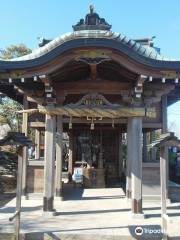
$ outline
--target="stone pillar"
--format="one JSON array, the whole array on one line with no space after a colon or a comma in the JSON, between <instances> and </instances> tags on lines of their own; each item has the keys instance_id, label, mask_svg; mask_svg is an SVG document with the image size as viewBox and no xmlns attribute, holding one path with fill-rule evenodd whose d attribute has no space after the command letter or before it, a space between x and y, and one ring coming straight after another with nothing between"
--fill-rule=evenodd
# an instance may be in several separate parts
<instances>
[{"instance_id":1,"label":"stone pillar","mask_svg":"<svg viewBox=\"0 0 180 240\"><path fill-rule=\"evenodd\" d=\"M45 126L45 159L44 178L44 190L43 207L43 211L47 213L53 213L54 211L54 189L55 169L55 137L56 125L56 121L55 116L46 115Z\"/></svg>"},{"instance_id":2,"label":"stone pillar","mask_svg":"<svg viewBox=\"0 0 180 240\"><path fill-rule=\"evenodd\" d=\"M24 147L23 150L22 159L23 157L23 164L22 181L22 196L26 196L27 190L27 172L28 156L28 147ZM22 131L22 133L26 134L24 135L27 136L28 134L28 113L23 113ZM26 96L24 96L23 103L24 109L28 109L28 102Z\"/></svg>"},{"instance_id":3,"label":"stone pillar","mask_svg":"<svg viewBox=\"0 0 180 240\"><path fill-rule=\"evenodd\" d=\"M71 131L69 134L69 154L68 167L68 171L69 175L72 175L73 173L73 134Z\"/></svg>"},{"instance_id":4,"label":"stone pillar","mask_svg":"<svg viewBox=\"0 0 180 240\"><path fill-rule=\"evenodd\" d=\"M167 116L167 96L165 95L163 96L162 97L162 133L167 133L168 129ZM169 162L168 147L166 147L164 151L165 151L164 156L165 154L166 163L165 161L166 167L166 188L167 198L169 198L169 187L168 189L169 183Z\"/></svg>"},{"instance_id":5,"label":"stone pillar","mask_svg":"<svg viewBox=\"0 0 180 240\"><path fill-rule=\"evenodd\" d=\"M62 179L62 172L63 154L63 125L62 116L57 116L57 127L56 144L56 187L55 185L56 191L56 197L60 197L61 199L63 198Z\"/></svg>"},{"instance_id":6,"label":"stone pillar","mask_svg":"<svg viewBox=\"0 0 180 240\"><path fill-rule=\"evenodd\" d=\"M118 166L119 170L118 168L119 172L118 170L119 176L120 179L122 177L123 167L123 162L122 147L122 134L119 130L118 137L118 145L119 143L118 150L118 158L119 162Z\"/></svg>"},{"instance_id":7,"label":"stone pillar","mask_svg":"<svg viewBox=\"0 0 180 240\"><path fill-rule=\"evenodd\" d=\"M131 122L131 118L129 118L127 124L127 153L126 170L126 196L129 200L131 197L131 164L132 160L131 149L132 132L131 127L132 129L131 124L132 126Z\"/></svg>"},{"instance_id":8,"label":"stone pillar","mask_svg":"<svg viewBox=\"0 0 180 240\"><path fill-rule=\"evenodd\" d=\"M147 142L147 134L145 131L143 134L143 162L148 162L148 157Z\"/></svg>"},{"instance_id":9,"label":"stone pillar","mask_svg":"<svg viewBox=\"0 0 180 240\"><path fill-rule=\"evenodd\" d=\"M131 150L130 148L132 158L131 173L131 179L132 195L131 193L132 201L132 213L135 214L142 214L142 118L138 117L134 117L130 119L131 142Z\"/></svg>"},{"instance_id":10,"label":"stone pillar","mask_svg":"<svg viewBox=\"0 0 180 240\"><path fill-rule=\"evenodd\" d=\"M40 159L40 134L41 134L39 130L36 129L35 132L35 159L38 160Z\"/></svg>"}]
</instances>

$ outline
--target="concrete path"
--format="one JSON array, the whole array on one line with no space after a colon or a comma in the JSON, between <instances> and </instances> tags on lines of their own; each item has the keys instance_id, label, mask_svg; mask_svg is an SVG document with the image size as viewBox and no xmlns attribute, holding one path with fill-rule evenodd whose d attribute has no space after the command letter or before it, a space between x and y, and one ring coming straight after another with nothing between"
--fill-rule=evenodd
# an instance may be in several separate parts
<instances>
[{"instance_id":1,"label":"concrete path","mask_svg":"<svg viewBox=\"0 0 180 240\"><path fill-rule=\"evenodd\" d=\"M38 199L22 200L22 207L21 229L23 233L31 233L27 239L77 239L79 240L84 239L88 240L89 239L119 239L162 239L160 232L161 228L160 207L160 201L144 201L143 205L144 213L146 217L145 219L134 219L131 214L130 207L130 202L127 201L121 188L91 189L69 188L65 190L65 199L63 202L56 199L55 204L57 215L52 217L46 217L42 215L42 199ZM180 239L180 203L168 204L168 213L169 217L168 224L168 234L176 240ZM0 209L0 236L4 233L9 233L13 232L13 224L8 221L9 218L15 210L15 199L14 199ZM137 238L135 231L136 227L142 227L144 232L141 238ZM33 234L34 232L34 237L29 237ZM42 235L47 237L42 238Z\"/></svg>"}]
</instances>

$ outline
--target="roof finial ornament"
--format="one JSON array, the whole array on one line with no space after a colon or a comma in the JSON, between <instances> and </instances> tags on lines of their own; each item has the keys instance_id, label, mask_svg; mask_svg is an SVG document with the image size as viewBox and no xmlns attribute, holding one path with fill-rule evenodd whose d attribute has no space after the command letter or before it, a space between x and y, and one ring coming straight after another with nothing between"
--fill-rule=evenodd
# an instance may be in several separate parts
<instances>
[{"instance_id":1,"label":"roof finial ornament","mask_svg":"<svg viewBox=\"0 0 180 240\"><path fill-rule=\"evenodd\" d=\"M91 4L89 7L90 11L90 14L92 14L96 11L93 10L95 10L94 5Z\"/></svg>"},{"instance_id":2,"label":"roof finial ornament","mask_svg":"<svg viewBox=\"0 0 180 240\"><path fill-rule=\"evenodd\" d=\"M74 31L87 30L103 30L110 31L111 27L111 25L110 25L106 22L104 18L100 18L98 14L95 11L95 9L93 5L90 5L89 8L90 13L86 14L85 19L80 19L80 20L77 24L73 26Z\"/></svg>"}]
</instances>

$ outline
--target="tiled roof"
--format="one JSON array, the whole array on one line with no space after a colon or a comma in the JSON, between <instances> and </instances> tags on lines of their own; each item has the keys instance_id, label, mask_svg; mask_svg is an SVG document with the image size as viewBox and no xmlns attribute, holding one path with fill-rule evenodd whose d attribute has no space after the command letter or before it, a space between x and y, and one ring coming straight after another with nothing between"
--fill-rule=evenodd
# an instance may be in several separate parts
<instances>
[{"instance_id":1,"label":"tiled roof","mask_svg":"<svg viewBox=\"0 0 180 240\"><path fill-rule=\"evenodd\" d=\"M83 47L105 47L109 48L114 49L123 53L134 60L140 63L150 67L175 70L180 70L180 62L172 59L166 58L158 53L153 47L148 46L144 46L144 45L121 34L109 31L99 30L83 30L81 31L76 31L59 36L43 46L36 49L31 53L27 55L9 60L0 60L0 71L7 71L13 69L22 69L26 68L39 66L45 64L66 51L70 50L74 48Z\"/></svg>"},{"instance_id":2,"label":"tiled roof","mask_svg":"<svg viewBox=\"0 0 180 240\"><path fill-rule=\"evenodd\" d=\"M159 54L154 47L146 46L137 42L136 40L132 40L121 34L112 32L111 31L95 30L85 30L81 31L78 31L70 33L67 33L56 38L52 40L46 44L42 47L36 49L31 53L27 55L9 60L6 61L18 61L34 59L46 54L60 45L65 42L68 41L79 38L103 38L112 39L121 43L127 46L134 51L140 55L144 56L145 57L157 60L173 61L175 60L170 58L164 57L165 56Z\"/></svg>"}]
</instances>

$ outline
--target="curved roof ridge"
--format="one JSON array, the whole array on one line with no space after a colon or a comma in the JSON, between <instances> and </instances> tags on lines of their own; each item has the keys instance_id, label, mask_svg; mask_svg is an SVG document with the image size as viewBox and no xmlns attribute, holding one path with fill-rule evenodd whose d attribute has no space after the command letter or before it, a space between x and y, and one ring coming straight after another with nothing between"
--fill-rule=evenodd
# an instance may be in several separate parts
<instances>
[{"instance_id":1,"label":"curved roof ridge","mask_svg":"<svg viewBox=\"0 0 180 240\"><path fill-rule=\"evenodd\" d=\"M59 36L52 40L50 42L43 46L33 50L32 53L17 58L5 60L4 59L0 59L0 61L10 62L14 62L32 60L40 57L48 53L65 42L75 39L82 38L103 38L112 39L120 42L128 47L138 54L142 56L156 60L165 61L177 61L177 60L165 57L157 52L155 48L141 44L135 40L127 38L126 36L116 32L101 30L80 30L82 31L69 32Z\"/></svg>"}]
</instances>

